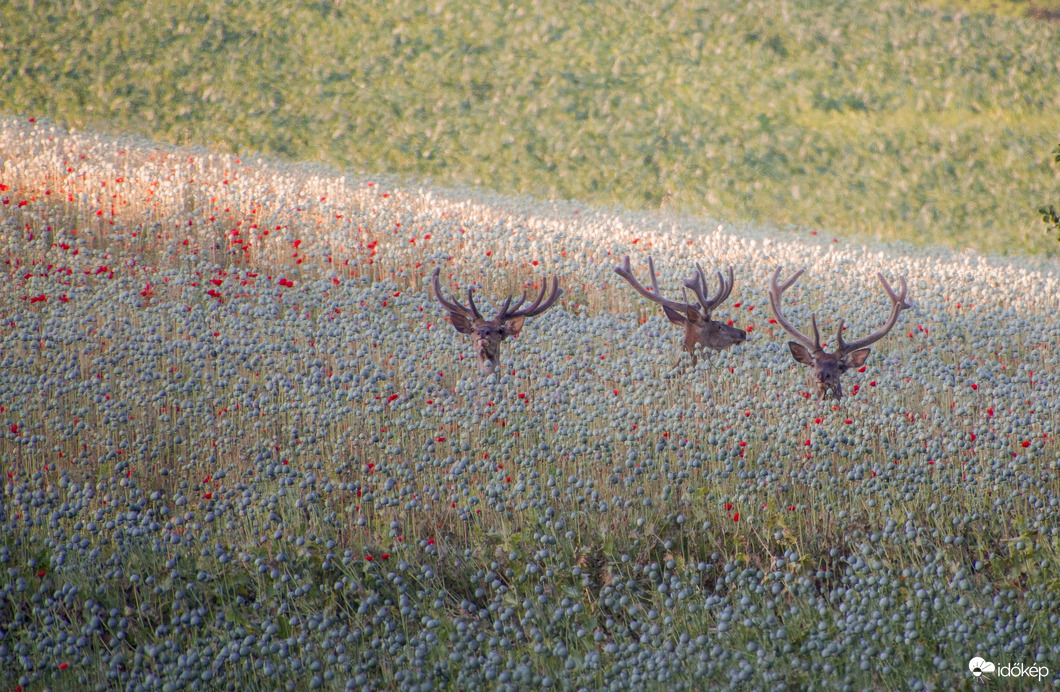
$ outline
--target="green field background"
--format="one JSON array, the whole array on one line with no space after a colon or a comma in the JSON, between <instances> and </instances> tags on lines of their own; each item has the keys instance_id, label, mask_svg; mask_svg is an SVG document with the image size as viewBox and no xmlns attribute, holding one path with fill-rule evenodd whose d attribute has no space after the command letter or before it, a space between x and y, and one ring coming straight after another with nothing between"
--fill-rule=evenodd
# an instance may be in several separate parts
<instances>
[{"instance_id":1,"label":"green field background","mask_svg":"<svg viewBox=\"0 0 1060 692\"><path fill-rule=\"evenodd\" d=\"M679 212L778 227L820 228L837 235L905 240L998 252L1055 252L1057 241L1044 233L1036 208L1060 197L1060 171L1048 154L1060 138L1060 23L1048 20L966 11L957 3L929 6L854 0L836 2L572 3L543 0L521 3L176 1L15 2L0 5L0 111L55 119L65 124L304 161L548 198L576 198L592 204Z\"/></svg>"}]
</instances>

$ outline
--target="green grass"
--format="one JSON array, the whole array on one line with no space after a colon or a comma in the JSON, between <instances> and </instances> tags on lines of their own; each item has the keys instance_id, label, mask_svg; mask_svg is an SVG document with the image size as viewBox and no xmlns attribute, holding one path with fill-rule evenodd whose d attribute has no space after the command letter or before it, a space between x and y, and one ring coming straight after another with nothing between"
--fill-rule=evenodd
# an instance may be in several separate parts
<instances>
[{"instance_id":1,"label":"green grass","mask_svg":"<svg viewBox=\"0 0 1060 692\"><path fill-rule=\"evenodd\" d=\"M990 15L1007 18L1030 18L1048 20L1055 20L1060 19L1060 1L1056 0L921 0L921 4L925 6L933 5L955 11L963 11L971 13Z\"/></svg>"},{"instance_id":2,"label":"green grass","mask_svg":"<svg viewBox=\"0 0 1060 692\"><path fill-rule=\"evenodd\" d=\"M1001 251L1052 252L1055 242L1043 234L1035 210L1056 191L1059 172L1046 158L1060 128L1060 39L1056 23L900 3L878 7L874 1L718 3L627 6L623 3L504 5L424 3L307 3L194 1L42 3L19 0L0 8L0 40L6 59L0 69L0 111L57 118L62 122L241 152L249 151L520 193L644 209L669 208L731 220L821 227L835 233Z\"/></svg>"}]
</instances>

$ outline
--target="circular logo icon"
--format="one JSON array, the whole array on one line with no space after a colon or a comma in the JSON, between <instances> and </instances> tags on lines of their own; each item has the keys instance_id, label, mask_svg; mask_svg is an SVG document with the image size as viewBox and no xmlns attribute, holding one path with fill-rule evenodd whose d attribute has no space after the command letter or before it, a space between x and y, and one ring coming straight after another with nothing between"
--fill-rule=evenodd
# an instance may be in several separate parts
<instances>
[{"instance_id":1,"label":"circular logo icon","mask_svg":"<svg viewBox=\"0 0 1060 692\"><path fill-rule=\"evenodd\" d=\"M980 657L974 657L969 662L968 666L971 673L977 678L985 674L992 673L995 671L995 665L991 662L987 661Z\"/></svg>"}]
</instances>

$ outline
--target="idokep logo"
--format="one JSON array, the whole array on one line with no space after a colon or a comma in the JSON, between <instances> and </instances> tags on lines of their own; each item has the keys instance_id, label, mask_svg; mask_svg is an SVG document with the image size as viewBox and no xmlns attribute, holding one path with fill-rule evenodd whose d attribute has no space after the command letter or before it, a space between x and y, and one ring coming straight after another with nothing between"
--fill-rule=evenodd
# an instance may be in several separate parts
<instances>
[{"instance_id":1,"label":"idokep logo","mask_svg":"<svg viewBox=\"0 0 1060 692\"><path fill-rule=\"evenodd\" d=\"M991 662L987 661L980 657L975 657L970 660L968 665L969 669L978 681L985 681L987 674L995 672L995 665Z\"/></svg>"},{"instance_id":2,"label":"idokep logo","mask_svg":"<svg viewBox=\"0 0 1060 692\"><path fill-rule=\"evenodd\" d=\"M1040 681L1048 677L1050 672L1047 666L1025 666L1019 663L996 666L991 662L987 661L981 657L974 657L969 661L968 668L977 681L986 681L989 674L995 674L999 677L1033 677Z\"/></svg>"}]
</instances>

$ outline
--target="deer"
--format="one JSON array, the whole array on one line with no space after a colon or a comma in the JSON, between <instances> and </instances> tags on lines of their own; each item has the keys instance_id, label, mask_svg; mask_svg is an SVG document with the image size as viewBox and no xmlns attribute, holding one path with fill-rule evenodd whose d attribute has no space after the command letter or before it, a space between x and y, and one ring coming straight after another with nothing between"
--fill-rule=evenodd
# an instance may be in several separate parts
<instances>
[{"instance_id":1,"label":"deer","mask_svg":"<svg viewBox=\"0 0 1060 692\"><path fill-rule=\"evenodd\" d=\"M781 308L781 296L806 270L801 269L783 283L777 283L783 267L777 267L772 276L769 288L770 306L774 316L782 328L796 340L787 343L794 360L811 368L818 400L833 398L838 401L842 399L841 375L852 368L859 368L864 364L870 352L869 346L887 335L894 326L902 310L912 307L911 303L906 302L907 284L904 276L899 277L900 291L896 293L881 273L877 273L877 278L891 301L890 314L882 327L865 337L849 343L843 339L844 322L841 318L838 323L836 343L837 347L831 354L822 349L815 313L811 317L813 340L799 331L783 316Z\"/></svg>"},{"instance_id":2,"label":"deer","mask_svg":"<svg viewBox=\"0 0 1060 692\"><path fill-rule=\"evenodd\" d=\"M648 291L632 274L629 255L625 255L621 265L614 268L615 273L622 277L641 295L651 301L661 305L670 322L685 329L683 350L691 355L693 367L698 362L696 347L721 351L735 344L739 344L747 340L747 331L711 319L712 311L727 299L734 285L733 268L729 266L727 279L719 270L717 274L720 285L718 292L708 299L707 279L702 268L697 262L695 273L683 282L684 286L691 290L697 298L699 305L665 299L661 294L653 261L650 255L647 259L652 288Z\"/></svg>"},{"instance_id":3,"label":"deer","mask_svg":"<svg viewBox=\"0 0 1060 692\"><path fill-rule=\"evenodd\" d=\"M520 309L527 299L526 293L513 306L511 294L503 303L493 319L487 320L479 312L474 302L472 288L467 288L468 308L454 300L447 300L442 293L439 283L440 268L436 268L433 274L432 285L434 296L449 313L450 322L459 333L471 336L476 352L480 371L488 377L500 368L500 347L503 340L519 335L526 318L540 315L552 307L563 293L556 276L552 278L551 292L545 300L546 282L542 283L541 291L536 300L526 308Z\"/></svg>"}]
</instances>

